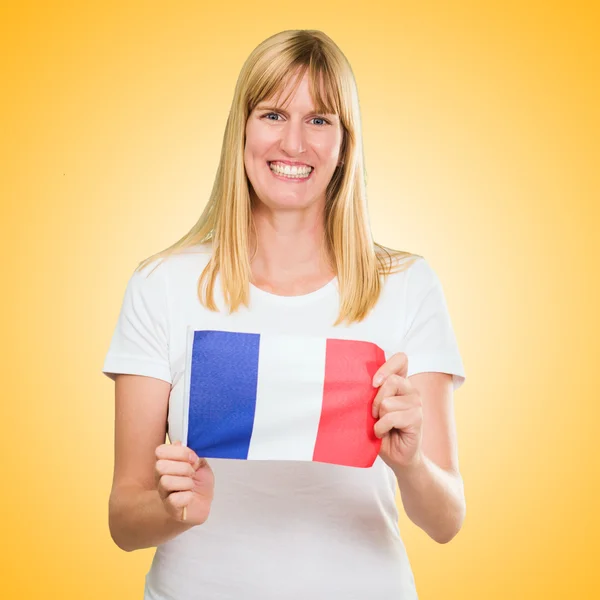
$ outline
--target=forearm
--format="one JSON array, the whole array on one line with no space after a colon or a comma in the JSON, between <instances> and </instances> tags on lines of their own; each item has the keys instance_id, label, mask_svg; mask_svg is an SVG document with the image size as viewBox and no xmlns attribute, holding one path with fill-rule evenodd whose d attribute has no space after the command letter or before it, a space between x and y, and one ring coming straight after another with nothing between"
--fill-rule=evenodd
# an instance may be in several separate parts
<instances>
[{"instance_id":1,"label":"forearm","mask_svg":"<svg viewBox=\"0 0 600 600\"><path fill-rule=\"evenodd\" d=\"M157 490L145 490L137 488L121 489L111 495L109 503L109 526L111 535L116 544L122 549L129 552L135 550L156 546L173 538L194 526L184 522L178 521L169 515L165 508Z\"/></svg>"},{"instance_id":2,"label":"forearm","mask_svg":"<svg viewBox=\"0 0 600 600\"><path fill-rule=\"evenodd\" d=\"M459 474L453 474L444 470L424 455L414 466L394 470L398 482L404 508L411 521L424 530L431 538L440 543L447 543L458 533L464 520L466 508L465 504L463 482Z\"/></svg>"}]
</instances>

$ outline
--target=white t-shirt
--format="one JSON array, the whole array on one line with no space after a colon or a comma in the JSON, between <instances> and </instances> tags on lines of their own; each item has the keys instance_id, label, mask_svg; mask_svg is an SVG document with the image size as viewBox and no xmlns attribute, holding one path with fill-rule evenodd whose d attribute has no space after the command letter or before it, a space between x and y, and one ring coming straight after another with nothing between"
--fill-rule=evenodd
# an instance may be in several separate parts
<instances>
[{"instance_id":1,"label":"white t-shirt","mask_svg":"<svg viewBox=\"0 0 600 600\"><path fill-rule=\"evenodd\" d=\"M398 484L391 469L378 457L370 469L306 461L282 461L207 459L215 474L215 492L208 521L158 546L145 582L144 600L363 600L370 598L416 600L417 594L412 571L399 530L395 496ZM204 308L197 297L197 279L209 259L210 246L206 243L169 258L148 275L156 265L155 261L131 276L103 368L106 376L122 373L151 376L172 383L169 405L168 432L171 440L181 439L186 337L187 328L247 332L282 333L371 341L383 349L387 360L394 352L406 352L409 362L408 375L429 371L452 373L455 391L465 381L465 373L440 281L426 259L420 258L404 272L389 275L376 306L363 322L332 327L339 311L337 278L312 293L299 296L277 296L250 284L250 306L230 315L222 298L219 275L214 290L219 313Z\"/></svg>"}]
</instances>

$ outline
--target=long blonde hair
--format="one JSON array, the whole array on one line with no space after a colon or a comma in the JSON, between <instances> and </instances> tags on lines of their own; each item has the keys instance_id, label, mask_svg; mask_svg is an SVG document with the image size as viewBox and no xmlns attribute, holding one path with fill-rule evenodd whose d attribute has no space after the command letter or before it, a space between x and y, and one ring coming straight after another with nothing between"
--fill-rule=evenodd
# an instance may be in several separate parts
<instances>
[{"instance_id":1,"label":"long blonde hair","mask_svg":"<svg viewBox=\"0 0 600 600\"><path fill-rule=\"evenodd\" d=\"M382 288L381 276L407 269L420 255L388 248L374 242L369 231L360 112L356 82L348 61L336 44L320 30L286 30L271 36L257 46L244 63L238 78L225 130L219 163L210 198L198 221L187 234L171 246L149 257L140 263L136 270L140 270L156 259L173 255L198 244L212 243L211 257L198 279L198 298L207 309L218 311L213 295L216 276L220 271L223 296L231 312L237 311L241 304L249 306L249 284L252 274L248 249L250 228L253 224L249 186L244 165L245 130L248 117L258 102L271 98L286 86L291 74L298 73L292 93L308 70L311 94L317 112L338 114L344 131L340 154L341 162L327 187L324 220L325 243L338 279L340 298L340 311L335 325L362 321L377 302Z\"/></svg>"}]
</instances>

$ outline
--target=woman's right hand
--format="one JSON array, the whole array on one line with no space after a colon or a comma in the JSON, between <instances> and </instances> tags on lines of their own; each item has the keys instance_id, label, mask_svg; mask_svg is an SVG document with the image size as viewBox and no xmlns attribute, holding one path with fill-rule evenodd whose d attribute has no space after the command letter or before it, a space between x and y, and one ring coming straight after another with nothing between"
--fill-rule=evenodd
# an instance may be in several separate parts
<instances>
[{"instance_id":1,"label":"woman's right hand","mask_svg":"<svg viewBox=\"0 0 600 600\"><path fill-rule=\"evenodd\" d=\"M209 514L214 492L214 473L205 458L199 458L195 452L177 441L172 444L162 444L156 448L155 478L158 492L168 513L177 520L194 525L198 525L205 522ZM186 514L183 519L184 507Z\"/></svg>"}]
</instances>

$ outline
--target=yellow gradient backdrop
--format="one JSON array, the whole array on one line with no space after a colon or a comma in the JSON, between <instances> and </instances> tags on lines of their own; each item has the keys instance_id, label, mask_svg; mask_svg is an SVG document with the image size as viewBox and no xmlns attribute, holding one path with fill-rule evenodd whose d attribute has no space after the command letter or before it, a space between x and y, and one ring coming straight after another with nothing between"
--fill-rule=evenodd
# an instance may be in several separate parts
<instances>
[{"instance_id":1,"label":"yellow gradient backdrop","mask_svg":"<svg viewBox=\"0 0 600 600\"><path fill-rule=\"evenodd\" d=\"M0 9L0 57L2 72L0 151L3 345L2 596L8 598L139 599L154 549L125 553L110 540L106 505L112 479L114 384L100 373L128 279L139 260L173 243L197 220L211 189L233 91L242 62L259 42L280 29L321 28L337 42L353 66L361 98L372 231L377 242L425 255L442 279L467 374L467 383L455 396L461 466L467 493L467 517L461 532L449 545L438 545L401 513L401 526L422 600L586 599L600 597L597 572L599 525L598 328L599 72L598 19L591 2L506 2L306 2L298 4L166 2L5 2Z\"/></svg>"}]
</instances>

